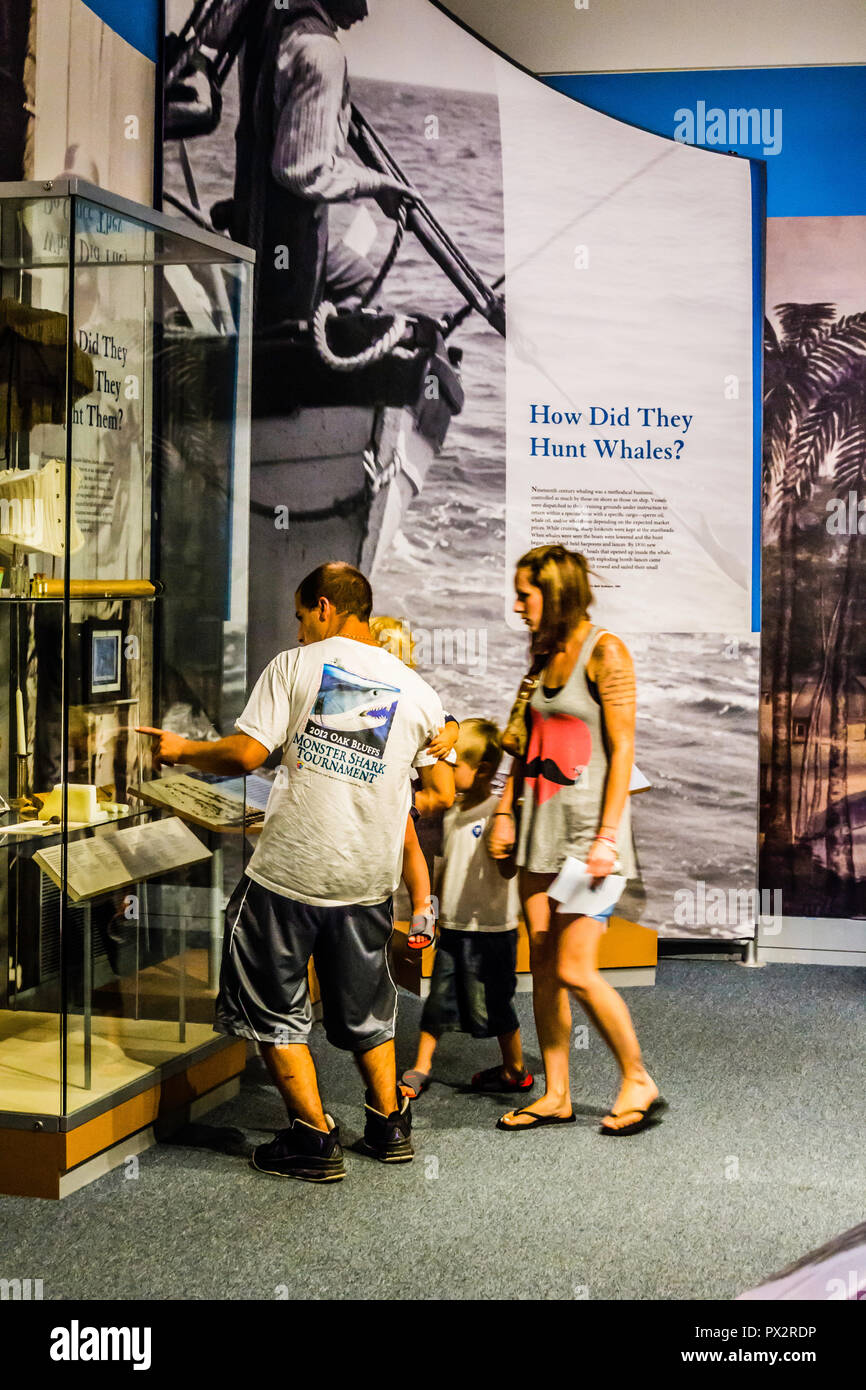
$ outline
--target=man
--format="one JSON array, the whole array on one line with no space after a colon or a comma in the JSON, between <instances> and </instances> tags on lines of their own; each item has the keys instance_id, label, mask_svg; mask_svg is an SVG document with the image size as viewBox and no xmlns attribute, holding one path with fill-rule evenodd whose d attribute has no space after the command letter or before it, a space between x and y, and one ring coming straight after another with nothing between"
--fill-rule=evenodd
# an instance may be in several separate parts
<instances>
[{"instance_id":1,"label":"man","mask_svg":"<svg viewBox=\"0 0 866 1390\"><path fill-rule=\"evenodd\" d=\"M243 38L241 65L241 112L236 134L236 172L232 204L218 204L213 211L214 223L257 250L255 317L257 331L311 318L325 294L343 307L356 308L375 277L371 264L341 243L328 244L328 204L372 197L393 217L400 199L416 196L400 182L348 159L346 151L351 109L346 59L337 35L368 16L367 0L289 0L279 7L270 0L226 0L198 34L203 47L232 49ZM167 132L182 131L180 108L168 105Z\"/></svg>"},{"instance_id":2,"label":"man","mask_svg":"<svg viewBox=\"0 0 866 1390\"><path fill-rule=\"evenodd\" d=\"M404 834L410 801L410 768L418 768L421 785L414 802L422 815L447 809L454 800L453 770L427 753L426 744L445 722L439 698L413 671L379 645L368 627L373 595L365 577L346 563L329 563L305 578L295 596L300 648L276 656L261 676L232 736L215 742L193 742L162 730L142 729L154 735L156 762L190 764L208 773L250 773L278 746L284 751L258 845L228 906L216 1025L219 1031L255 1040L287 1107L290 1125L253 1153L253 1166L264 1172L311 1181L336 1181L345 1175L338 1129L323 1109L308 1041L312 1021L306 971L312 953L321 989L324 1028L331 1044L353 1053L367 1087L365 1137L366 1149L386 1163L412 1159L410 1109L397 1095L394 1039L397 993L388 969L387 948L392 929L391 897L400 880Z\"/></svg>"}]
</instances>

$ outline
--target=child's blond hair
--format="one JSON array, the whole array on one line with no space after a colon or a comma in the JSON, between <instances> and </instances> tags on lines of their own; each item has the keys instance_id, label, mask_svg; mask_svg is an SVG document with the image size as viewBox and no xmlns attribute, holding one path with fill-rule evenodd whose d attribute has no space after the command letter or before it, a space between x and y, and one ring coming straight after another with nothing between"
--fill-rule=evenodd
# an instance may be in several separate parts
<instances>
[{"instance_id":1,"label":"child's blond hair","mask_svg":"<svg viewBox=\"0 0 866 1390\"><path fill-rule=\"evenodd\" d=\"M493 774L496 770L502 757L502 747L501 734L497 725L491 721L483 718L469 718L460 722L459 729L460 756L477 770L482 764L489 766Z\"/></svg>"},{"instance_id":2,"label":"child's blond hair","mask_svg":"<svg viewBox=\"0 0 866 1390\"><path fill-rule=\"evenodd\" d=\"M407 620L385 615L371 617L369 621L370 630L378 643L400 659L411 669L415 669L414 651L415 645Z\"/></svg>"}]
</instances>

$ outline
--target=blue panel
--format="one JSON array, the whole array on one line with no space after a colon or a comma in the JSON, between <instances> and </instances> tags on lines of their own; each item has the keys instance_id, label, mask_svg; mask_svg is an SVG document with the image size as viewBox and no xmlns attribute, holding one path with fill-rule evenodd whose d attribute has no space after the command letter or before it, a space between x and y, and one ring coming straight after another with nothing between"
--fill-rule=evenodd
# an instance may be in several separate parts
<instances>
[{"instance_id":1,"label":"blue panel","mask_svg":"<svg viewBox=\"0 0 866 1390\"><path fill-rule=\"evenodd\" d=\"M651 131L672 137L693 123L696 144L717 140L716 148L767 160L767 216L866 215L866 66L785 69L723 70L636 74L583 75L546 78L549 84L591 107ZM763 113L767 138L739 140L744 132L730 115L738 110Z\"/></svg>"},{"instance_id":2,"label":"blue panel","mask_svg":"<svg viewBox=\"0 0 866 1390\"><path fill-rule=\"evenodd\" d=\"M159 33L161 18L159 0L87 0L86 7L96 14L112 29L133 47L153 61L157 61L159 49Z\"/></svg>"}]
</instances>

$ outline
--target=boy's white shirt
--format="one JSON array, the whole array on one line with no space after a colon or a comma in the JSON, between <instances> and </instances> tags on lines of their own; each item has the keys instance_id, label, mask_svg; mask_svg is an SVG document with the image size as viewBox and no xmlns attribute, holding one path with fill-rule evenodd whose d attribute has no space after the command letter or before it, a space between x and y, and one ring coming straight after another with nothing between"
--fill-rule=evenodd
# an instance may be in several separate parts
<instances>
[{"instance_id":1,"label":"boy's white shirt","mask_svg":"<svg viewBox=\"0 0 866 1390\"><path fill-rule=\"evenodd\" d=\"M441 701L428 684L383 647L337 636L278 655L261 676L235 726L270 750L282 746L283 756L256 849L246 870L248 876L271 891L315 906L372 905L384 902L397 888L401 875L404 834L410 803L410 769L436 763L425 747L444 723Z\"/></svg>"},{"instance_id":2,"label":"boy's white shirt","mask_svg":"<svg viewBox=\"0 0 866 1390\"><path fill-rule=\"evenodd\" d=\"M507 881L500 873L487 848L487 839L491 818L498 805L498 796L492 795L469 810L457 803L445 813L443 824L443 864L438 882L439 924L446 929L476 932L498 932L517 928L520 908L516 877Z\"/></svg>"}]
</instances>

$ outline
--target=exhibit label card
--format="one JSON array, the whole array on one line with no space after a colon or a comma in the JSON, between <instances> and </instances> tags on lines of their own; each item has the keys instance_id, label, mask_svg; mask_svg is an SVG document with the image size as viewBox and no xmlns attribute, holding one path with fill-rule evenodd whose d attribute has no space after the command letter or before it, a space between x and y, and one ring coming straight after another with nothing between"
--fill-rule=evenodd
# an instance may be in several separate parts
<instances>
[{"instance_id":1,"label":"exhibit label card","mask_svg":"<svg viewBox=\"0 0 866 1390\"><path fill-rule=\"evenodd\" d=\"M225 783L215 784L184 774L172 774L140 784L135 794L144 800L163 809L173 810L187 820L209 829L219 830L239 827L263 819L264 811L262 807L246 807L243 779L233 779Z\"/></svg>"},{"instance_id":2,"label":"exhibit label card","mask_svg":"<svg viewBox=\"0 0 866 1390\"><path fill-rule=\"evenodd\" d=\"M76 902L94 898L208 859L212 855L189 827L176 816L110 833L69 842L67 859L67 892L69 900ZM61 858L62 845L57 845L37 852L33 859L62 891Z\"/></svg>"},{"instance_id":3,"label":"exhibit label card","mask_svg":"<svg viewBox=\"0 0 866 1390\"><path fill-rule=\"evenodd\" d=\"M533 546L557 542L586 555L594 572L595 620L625 632L749 633L751 627L754 479L752 185L750 161L709 153L625 125L550 91L504 63L498 63L506 216L507 305L507 565Z\"/></svg>"}]
</instances>

